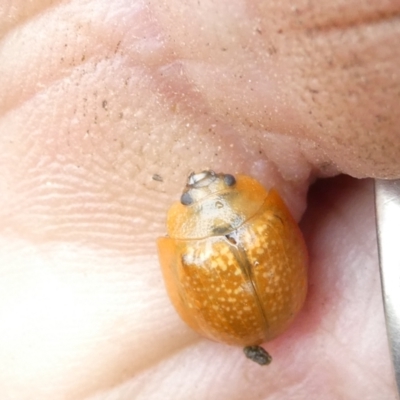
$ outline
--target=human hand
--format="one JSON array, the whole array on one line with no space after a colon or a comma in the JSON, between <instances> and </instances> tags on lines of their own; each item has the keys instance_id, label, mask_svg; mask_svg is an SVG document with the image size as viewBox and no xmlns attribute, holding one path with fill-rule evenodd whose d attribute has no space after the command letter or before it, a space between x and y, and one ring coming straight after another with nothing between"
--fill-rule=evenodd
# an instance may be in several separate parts
<instances>
[{"instance_id":1,"label":"human hand","mask_svg":"<svg viewBox=\"0 0 400 400\"><path fill-rule=\"evenodd\" d=\"M106 1L66 3L34 0L28 3L12 1L2 6L0 62L1 227L0 266L0 392L3 399L80 399L91 398L138 399L290 399L395 399L395 390L386 343L377 261L371 182L340 178L319 183L311 193L309 205L302 224L311 255L309 296L304 310L286 333L266 346L275 361L264 369L243 358L242 350L201 339L179 320L165 293L156 255L155 238L165 233L165 214L171 203L177 199L188 173L206 168L233 173L242 172L257 178L267 187L276 186L298 220L305 210L308 187L317 178L343 173L358 177L400 177L398 126L399 66L397 3L388 1L366 6L358 2L258 2L152 2ZM162 181L152 179L156 173Z\"/></svg>"}]
</instances>

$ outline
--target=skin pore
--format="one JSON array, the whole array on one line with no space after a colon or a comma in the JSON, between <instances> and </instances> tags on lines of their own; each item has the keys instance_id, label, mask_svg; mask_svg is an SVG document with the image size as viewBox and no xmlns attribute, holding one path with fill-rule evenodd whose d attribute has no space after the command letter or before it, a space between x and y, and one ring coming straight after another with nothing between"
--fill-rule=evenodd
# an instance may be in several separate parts
<instances>
[{"instance_id":1,"label":"skin pore","mask_svg":"<svg viewBox=\"0 0 400 400\"><path fill-rule=\"evenodd\" d=\"M223 399L231 400L306 399L395 399L395 389L386 339L379 278L374 219L372 180L355 178L400 178L399 98L400 92L399 1L363 2L354 0L182 1L157 0L141 1L97 1L7 0L0 7L0 205L0 394L2 399ZM165 234L165 215L172 202L178 200L188 173L207 168L233 174L244 173L279 191L305 233L311 259L309 295L304 309L288 332L265 346L275 359L269 367L262 368L245 359L241 349L203 340L181 322L165 294L154 239Z\"/></svg>"}]
</instances>

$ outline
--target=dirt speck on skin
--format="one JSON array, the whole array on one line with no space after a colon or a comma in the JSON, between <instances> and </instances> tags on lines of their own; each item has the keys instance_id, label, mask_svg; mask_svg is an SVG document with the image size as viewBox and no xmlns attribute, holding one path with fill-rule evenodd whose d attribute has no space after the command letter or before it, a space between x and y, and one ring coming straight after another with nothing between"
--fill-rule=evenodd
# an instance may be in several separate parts
<instances>
[{"instance_id":1,"label":"dirt speck on skin","mask_svg":"<svg viewBox=\"0 0 400 400\"><path fill-rule=\"evenodd\" d=\"M163 178L158 174L153 174L152 178L154 181L163 182Z\"/></svg>"}]
</instances>

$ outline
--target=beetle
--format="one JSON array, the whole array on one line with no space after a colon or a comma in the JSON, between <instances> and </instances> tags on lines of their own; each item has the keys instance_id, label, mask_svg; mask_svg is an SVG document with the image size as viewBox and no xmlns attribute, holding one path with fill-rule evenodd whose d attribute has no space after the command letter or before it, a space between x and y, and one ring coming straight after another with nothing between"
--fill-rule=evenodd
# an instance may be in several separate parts
<instances>
[{"instance_id":1,"label":"beetle","mask_svg":"<svg viewBox=\"0 0 400 400\"><path fill-rule=\"evenodd\" d=\"M208 170L190 174L179 202L172 205L167 216L167 236L157 240L159 258L168 294L180 317L193 329L209 339L232 345L244 346L245 356L262 365L269 364L272 358L259 344L273 339L286 330L302 307L307 294L307 270L308 258L306 246L300 230L277 191L273 189L266 191L263 186L254 179L244 175L235 176Z\"/></svg>"}]
</instances>

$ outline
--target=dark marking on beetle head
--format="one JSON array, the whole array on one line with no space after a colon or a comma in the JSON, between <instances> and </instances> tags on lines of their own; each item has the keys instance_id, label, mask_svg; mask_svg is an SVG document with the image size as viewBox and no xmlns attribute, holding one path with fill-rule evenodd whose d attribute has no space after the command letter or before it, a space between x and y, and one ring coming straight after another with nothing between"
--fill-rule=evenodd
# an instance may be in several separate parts
<instances>
[{"instance_id":1,"label":"dark marking on beetle head","mask_svg":"<svg viewBox=\"0 0 400 400\"><path fill-rule=\"evenodd\" d=\"M230 174L225 174L223 180L224 178L224 181L227 186L231 186L235 185L236 181L236 180L234 176Z\"/></svg>"},{"instance_id":2,"label":"dark marking on beetle head","mask_svg":"<svg viewBox=\"0 0 400 400\"><path fill-rule=\"evenodd\" d=\"M185 205L189 205L193 203L193 199L189 192L184 192L181 196L180 200L181 204Z\"/></svg>"},{"instance_id":3,"label":"dark marking on beetle head","mask_svg":"<svg viewBox=\"0 0 400 400\"><path fill-rule=\"evenodd\" d=\"M232 189L236 182L235 178L232 174L216 173L211 170L204 170L198 173L192 172L189 176L180 202L185 205L195 203L211 195L220 196L228 195L235 189ZM191 198L191 202L187 202L184 197L185 193L189 193ZM217 208L222 208L218 206L223 203L216 204Z\"/></svg>"},{"instance_id":4,"label":"dark marking on beetle head","mask_svg":"<svg viewBox=\"0 0 400 400\"><path fill-rule=\"evenodd\" d=\"M235 237L231 234L232 235L227 234L229 235L225 235L226 239L232 244L236 246L237 245L237 241Z\"/></svg>"}]
</instances>

